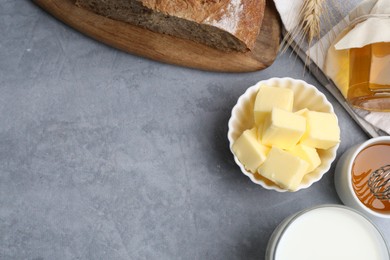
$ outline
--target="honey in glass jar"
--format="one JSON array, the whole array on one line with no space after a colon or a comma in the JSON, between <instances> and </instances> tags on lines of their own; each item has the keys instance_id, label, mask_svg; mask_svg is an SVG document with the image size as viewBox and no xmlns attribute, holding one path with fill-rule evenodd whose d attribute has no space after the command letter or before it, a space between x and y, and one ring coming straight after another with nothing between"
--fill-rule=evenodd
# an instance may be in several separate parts
<instances>
[{"instance_id":1,"label":"honey in glass jar","mask_svg":"<svg viewBox=\"0 0 390 260\"><path fill-rule=\"evenodd\" d=\"M390 42L380 42L367 45L361 48L353 48L349 50L349 60L350 64L349 79L349 85L347 97L348 101L354 106L367 110L376 111L390 111Z\"/></svg>"}]
</instances>

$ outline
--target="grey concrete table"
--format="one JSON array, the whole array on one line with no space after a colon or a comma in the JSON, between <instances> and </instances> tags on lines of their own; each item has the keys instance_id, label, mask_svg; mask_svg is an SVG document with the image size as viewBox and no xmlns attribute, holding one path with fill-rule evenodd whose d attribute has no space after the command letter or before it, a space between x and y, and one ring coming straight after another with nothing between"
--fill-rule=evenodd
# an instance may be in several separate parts
<instances>
[{"instance_id":1,"label":"grey concrete table","mask_svg":"<svg viewBox=\"0 0 390 260\"><path fill-rule=\"evenodd\" d=\"M29 1L1 0L0 5L0 259L263 259L268 238L276 226L287 216L305 208L326 203L341 204L333 185L334 165L324 178L307 189L294 193L280 193L266 190L254 184L239 171L228 148L227 124L232 106L245 90L259 80L287 76L302 79L317 86L333 104L340 121L342 141L338 153L338 158L348 147L368 139L330 94L308 73L304 74L302 63L289 53L280 56L270 68L259 72L240 74L211 73L164 64L127 54L90 39L59 22ZM390 241L389 221L374 220L386 237Z\"/></svg>"}]
</instances>

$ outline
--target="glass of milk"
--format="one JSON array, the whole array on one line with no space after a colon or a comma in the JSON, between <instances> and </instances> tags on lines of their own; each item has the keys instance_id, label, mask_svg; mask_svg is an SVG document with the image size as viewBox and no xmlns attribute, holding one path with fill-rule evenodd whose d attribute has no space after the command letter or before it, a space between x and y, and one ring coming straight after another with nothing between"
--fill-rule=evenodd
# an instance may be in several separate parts
<instances>
[{"instance_id":1,"label":"glass of milk","mask_svg":"<svg viewBox=\"0 0 390 260\"><path fill-rule=\"evenodd\" d=\"M284 220L274 231L268 243L265 260L343 260L347 259L362 260L389 260L390 256L389 249L383 236L371 221L363 214L353 209L339 205L321 205L297 213Z\"/></svg>"}]
</instances>

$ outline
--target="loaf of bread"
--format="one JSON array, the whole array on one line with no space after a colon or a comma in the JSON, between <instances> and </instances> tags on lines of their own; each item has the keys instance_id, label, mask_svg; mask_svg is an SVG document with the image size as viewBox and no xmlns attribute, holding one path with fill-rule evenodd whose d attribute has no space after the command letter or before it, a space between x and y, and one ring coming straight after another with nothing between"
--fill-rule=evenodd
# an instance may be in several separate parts
<instances>
[{"instance_id":1,"label":"loaf of bread","mask_svg":"<svg viewBox=\"0 0 390 260\"><path fill-rule=\"evenodd\" d=\"M231 51L231 50L244 52L253 49L260 30L265 8L265 0L76 0L76 5L103 16L128 23L148 29L155 32L162 33L198 42L225 51Z\"/></svg>"}]
</instances>

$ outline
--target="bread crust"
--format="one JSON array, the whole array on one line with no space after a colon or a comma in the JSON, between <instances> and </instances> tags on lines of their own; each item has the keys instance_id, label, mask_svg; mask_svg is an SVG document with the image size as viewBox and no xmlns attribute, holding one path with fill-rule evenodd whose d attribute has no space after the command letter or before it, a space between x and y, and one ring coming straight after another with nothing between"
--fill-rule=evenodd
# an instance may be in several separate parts
<instances>
[{"instance_id":1,"label":"bread crust","mask_svg":"<svg viewBox=\"0 0 390 260\"><path fill-rule=\"evenodd\" d=\"M244 43L250 50L254 47L257 36L259 33L265 9L265 0L140 0L144 6L165 14L181 18L201 24L206 24L211 25L228 32L236 37Z\"/></svg>"},{"instance_id":2,"label":"bread crust","mask_svg":"<svg viewBox=\"0 0 390 260\"><path fill-rule=\"evenodd\" d=\"M76 4L99 14L115 19L127 22L141 26L157 32L166 33L175 36L201 42L219 49L245 51L254 47L260 30L265 8L265 0L77 0ZM178 25L178 29L170 28ZM145 10L138 11L141 8L145 8ZM204 34L204 37L201 35L194 34ZM129 17L133 15L137 17ZM195 27L198 25L199 29Z\"/></svg>"}]
</instances>

